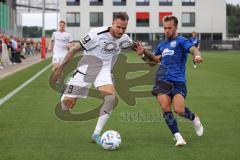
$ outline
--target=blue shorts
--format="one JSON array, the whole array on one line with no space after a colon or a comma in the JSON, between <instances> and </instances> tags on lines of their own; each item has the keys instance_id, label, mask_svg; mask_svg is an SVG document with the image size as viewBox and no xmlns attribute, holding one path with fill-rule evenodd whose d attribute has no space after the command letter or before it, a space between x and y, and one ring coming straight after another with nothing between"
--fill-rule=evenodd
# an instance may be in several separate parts
<instances>
[{"instance_id":1,"label":"blue shorts","mask_svg":"<svg viewBox=\"0 0 240 160\"><path fill-rule=\"evenodd\" d=\"M171 89L167 92L163 93L162 90L161 88L160 91L161 92L158 92L159 88L163 87L161 86L159 86L157 82L155 84L153 88L152 94L155 96L157 96L157 95L162 93L163 94L165 94L172 98L177 94L181 94L184 98L187 96L187 91L186 84L182 82L180 82L166 81L172 84L173 88Z\"/></svg>"}]
</instances>

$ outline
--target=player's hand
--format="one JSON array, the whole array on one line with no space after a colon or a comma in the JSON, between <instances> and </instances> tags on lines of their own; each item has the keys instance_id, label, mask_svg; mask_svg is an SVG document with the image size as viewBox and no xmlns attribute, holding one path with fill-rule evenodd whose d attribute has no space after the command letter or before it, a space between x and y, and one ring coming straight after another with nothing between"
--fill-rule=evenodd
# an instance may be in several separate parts
<instances>
[{"instance_id":1,"label":"player's hand","mask_svg":"<svg viewBox=\"0 0 240 160\"><path fill-rule=\"evenodd\" d=\"M195 56L194 58L194 62L197 63L202 63L203 62L203 58L200 56Z\"/></svg>"},{"instance_id":2,"label":"player's hand","mask_svg":"<svg viewBox=\"0 0 240 160\"><path fill-rule=\"evenodd\" d=\"M52 48L48 48L48 52L52 52Z\"/></svg>"},{"instance_id":3,"label":"player's hand","mask_svg":"<svg viewBox=\"0 0 240 160\"><path fill-rule=\"evenodd\" d=\"M133 46L134 50L138 53L137 54L141 56L142 55L143 55L145 49L144 48L144 47L141 42L137 41L136 43L135 41Z\"/></svg>"},{"instance_id":4,"label":"player's hand","mask_svg":"<svg viewBox=\"0 0 240 160\"><path fill-rule=\"evenodd\" d=\"M69 49L74 46L76 45L72 42L73 43L68 43L67 45L67 49Z\"/></svg>"}]
</instances>

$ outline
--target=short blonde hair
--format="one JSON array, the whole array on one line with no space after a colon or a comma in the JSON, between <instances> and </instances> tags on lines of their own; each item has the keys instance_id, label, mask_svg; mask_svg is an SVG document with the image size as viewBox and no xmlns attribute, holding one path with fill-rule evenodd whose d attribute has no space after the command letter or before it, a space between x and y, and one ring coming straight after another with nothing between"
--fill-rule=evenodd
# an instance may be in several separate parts
<instances>
[{"instance_id":1,"label":"short blonde hair","mask_svg":"<svg viewBox=\"0 0 240 160\"><path fill-rule=\"evenodd\" d=\"M163 19L163 22L173 21L174 22L174 26L177 27L178 25L178 21L177 17L176 17L172 15L167 15L169 16L165 16Z\"/></svg>"}]
</instances>

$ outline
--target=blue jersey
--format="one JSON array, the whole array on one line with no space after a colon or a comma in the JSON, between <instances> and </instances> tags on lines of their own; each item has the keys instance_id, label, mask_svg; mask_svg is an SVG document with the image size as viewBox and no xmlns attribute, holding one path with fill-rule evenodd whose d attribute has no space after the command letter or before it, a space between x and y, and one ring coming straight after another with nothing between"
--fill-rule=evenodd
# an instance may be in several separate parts
<instances>
[{"instance_id":1,"label":"blue jersey","mask_svg":"<svg viewBox=\"0 0 240 160\"><path fill-rule=\"evenodd\" d=\"M158 44L157 48L155 52L155 55L160 55L162 56L161 61L161 63L160 67L162 65L166 67L167 71L164 75L158 76L160 75L156 74L156 79L160 79L170 81L177 82L181 82L186 83L185 68L186 63L189 50L193 45L189 40L181 36L177 36L177 37L173 39L169 39L159 44Z\"/></svg>"},{"instance_id":2,"label":"blue jersey","mask_svg":"<svg viewBox=\"0 0 240 160\"><path fill-rule=\"evenodd\" d=\"M194 44L194 46L198 48L199 44L199 39L196 37L191 37L189 40L190 42Z\"/></svg>"}]
</instances>

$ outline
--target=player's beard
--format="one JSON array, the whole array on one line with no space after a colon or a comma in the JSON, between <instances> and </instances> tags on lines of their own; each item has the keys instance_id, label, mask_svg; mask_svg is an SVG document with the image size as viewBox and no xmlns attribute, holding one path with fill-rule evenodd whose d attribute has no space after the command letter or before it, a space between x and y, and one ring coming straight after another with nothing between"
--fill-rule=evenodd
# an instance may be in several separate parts
<instances>
[{"instance_id":1,"label":"player's beard","mask_svg":"<svg viewBox=\"0 0 240 160\"><path fill-rule=\"evenodd\" d=\"M122 33L118 33L114 31L113 32L113 36L114 38L118 38L118 39L122 37L123 34Z\"/></svg>"}]
</instances>

